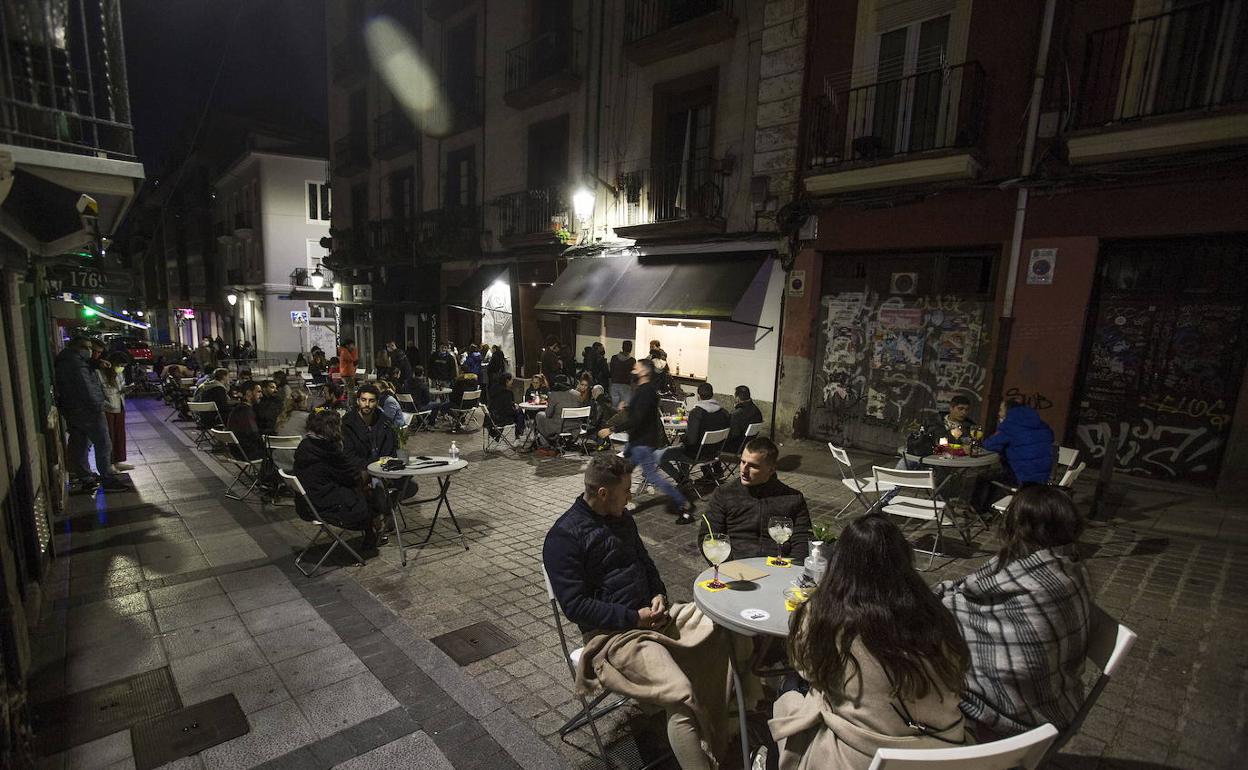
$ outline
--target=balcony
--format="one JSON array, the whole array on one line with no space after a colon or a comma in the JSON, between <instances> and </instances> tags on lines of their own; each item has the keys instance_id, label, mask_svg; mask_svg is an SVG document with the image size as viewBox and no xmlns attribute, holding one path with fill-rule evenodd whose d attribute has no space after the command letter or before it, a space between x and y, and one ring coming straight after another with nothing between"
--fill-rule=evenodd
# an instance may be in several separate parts
<instances>
[{"instance_id":1,"label":"balcony","mask_svg":"<svg viewBox=\"0 0 1248 770\"><path fill-rule=\"evenodd\" d=\"M419 136L410 120L401 110L396 108L378 117L374 122L375 137L373 155L379 159L390 159L419 148Z\"/></svg>"},{"instance_id":2,"label":"balcony","mask_svg":"<svg viewBox=\"0 0 1248 770\"><path fill-rule=\"evenodd\" d=\"M383 220L368 222L365 239L370 262L378 265L391 263L412 264L417 258L415 231L412 221L402 218L388 218Z\"/></svg>"},{"instance_id":3,"label":"balcony","mask_svg":"<svg viewBox=\"0 0 1248 770\"><path fill-rule=\"evenodd\" d=\"M318 289L314 284L311 276L313 271L306 268L296 268L290 273L291 297L307 297L315 299L327 299L332 297L333 287L333 272L323 267L319 267L323 281Z\"/></svg>"},{"instance_id":4,"label":"balcony","mask_svg":"<svg viewBox=\"0 0 1248 770\"><path fill-rule=\"evenodd\" d=\"M679 163L621 173L616 180L617 201L622 210L614 230L621 237L640 239L710 235L721 234L725 229L723 206L723 162L707 157Z\"/></svg>"},{"instance_id":5,"label":"balcony","mask_svg":"<svg viewBox=\"0 0 1248 770\"><path fill-rule=\"evenodd\" d=\"M506 89L503 100L514 109L525 109L551 100L580 89L582 78L581 65L582 31L570 28L552 29L552 30L508 51L506 58Z\"/></svg>"},{"instance_id":6,"label":"balcony","mask_svg":"<svg viewBox=\"0 0 1248 770\"><path fill-rule=\"evenodd\" d=\"M479 76L462 76L453 76L446 84L447 99L450 105L452 122L451 129L452 134L460 133L480 125L484 111L483 88L483 79Z\"/></svg>"},{"instance_id":7,"label":"balcony","mask_svg":"<svg viewBox=\"0 0 1248 770\"><path fill-rule=\"evenodd\" d=\"M420 260L430 261L462 258L481 254L480 217L478 208L470 206L458 206L423 212L417 224L417 249Z\"/></svg>"},{"instance_id":8,"label":"balcony","mask_svg":"<svg viewBox=\"0 0 1248 770\"><path fill-rule=\"evenodd\" d=\"M340 86L348 86L357 82L367 75L369 69L366 52L362 40L358 32L350 32L346 39L335 45L332 50L332 72L333 82Z\"/></svg>"},{"instance_id":9,"label":"balcony","mask_svg":"<svg viewBox=\"0 0 1248 770\"><path fill-rule=\"evenodd\" d=\"M361 137L348 136L335 141L333 147L332 161L334 174L345 176L351 176L365 170L369 167L369 161L366 141Z\"/></svg>"},{"instance_id":10,"label":"balcony","mask_svg":"<svg viewBox=\"0 0 1248 770\"><path fill-rule=\"evenodd\" d=\"M570 208L566 191L557 187L550 187L523 191L501 196L492 201L496 212L496 234L504 247L511 249L560 246L567 240L570 220L569 212Z\"/></svg>"},{"instance_id":11,"label":"balcony","mask_svg":"<svg viewBox=\"0 0 1248 770\"><path fill-rule=\"evenodd\" d=\"M254 235L254 224L252 216L250 212L237 212L234 217L233 230L233 235L238 239L244 241L250 240Z\"/></svg>"},{"instance_id":12,"label":"balcony","mask_svg":"<svg viewBox=\"0 0 1248 770\"><path fill-rule=\"evenodd\" d=\"M641 67L715 43L734 38L738 21L732 13L732 0L628 0L625 7L624 52L628 59Z\"/></svg>"},{"instance_id":13,"label":"balcony","mask_svg":"<svg viewBox=\"0 0 1248 770\"><path fill-rule=\"evenodd\" d=\"M1102 162L1196 150L1248 142L1248 118L1242 111L1223 108L1248 102L1248 3L1242 0L1210 0L1090 33L1086 42L1083 70L1074 120L1078 132L1067 139L1071 164Z\"/></svg>"},{"instance_id":14,"label":"balcony","mask_svg":"<svg viewBox=\"0 0 1248 770\"><path fill-rule=\"evenodd\" d=\"M978 62L968 62L851 88L840 93L826 80L823 93L811 107L806 152L807 190L814 194L830 194L901 185L970 179L977 175L980 167L970 151L979 144L984 113L984 73Z\"/></svg>"},{"instance_id":15,"label":"balcony","mask_svg":"<svg viewBox=\"0 0 1248 770\"><path fill-rule=\"evenodd\" d=\"M228 223L223 221L216 223L214 234L218 243L223 246L231 246L238 242L238 238L234 233L233 222Z\"/></svg>"}]
</instances>

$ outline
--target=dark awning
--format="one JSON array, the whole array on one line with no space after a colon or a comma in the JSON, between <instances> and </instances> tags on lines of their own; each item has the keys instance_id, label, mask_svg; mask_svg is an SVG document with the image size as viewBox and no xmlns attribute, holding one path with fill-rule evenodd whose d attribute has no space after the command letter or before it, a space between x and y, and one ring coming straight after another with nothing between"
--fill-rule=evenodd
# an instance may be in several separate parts
<instances>
[{"instance_id":1,"label":"dark awning","mask_svg":"<svg viewBox=\"0 0 1248 770\"><path fill-rule=\"evenodd\" d=\"M508 275L509 265L505 264L492 264L479 267L458 284L448 289L445 304L451 307L466 309L473 311L480 311L482 291L499 279L506 280Z\"/></svg>"},{"instance_id":2,"label":"dark awning","mask_svg":"<svg viewBox=\"0 0 1248 770\"><path fill-rule=\"evenodd\" d=\"M599 313L710 319L729 319L767 260L767 253L743 253L714 258L704 256L676 258L637 257L633 255L576 259L570 261L567 268L552 286L546 289L536 306L537 310L560 313Z\"/></svg>"}]
</instances>

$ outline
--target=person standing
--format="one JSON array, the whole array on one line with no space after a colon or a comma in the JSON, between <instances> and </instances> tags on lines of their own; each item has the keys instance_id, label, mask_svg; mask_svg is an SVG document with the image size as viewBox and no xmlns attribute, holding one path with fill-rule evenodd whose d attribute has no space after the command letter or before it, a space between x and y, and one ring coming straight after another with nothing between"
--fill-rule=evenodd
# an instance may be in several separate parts
<instances>
[{"instance_id":1,"label":"person standing","mask_svg":"<svg viewBox=\"0 0 1248 770\"><path fill-rule=\"evenodd\" d=\"M459 373L458 364L450 346L449 342L443 341L439 347L438 351L434 356L430 366L430 375L435 383L448 384L457 379Z\"/></svg>"},{"instance_id":2,"label":"person standing","mask_svg":"<svg viewBox=\"0 0 1248 770\"><path fill-rule=\"evenodd\" d=\"M357 372L358 360L358 355L355 344L353 339L348 338L343 340L338 350L337 356L338 362L338 371L343 376L344 381L353 382Z\"/></svg>"},{"instance_id":3,"label":"person standing","mask_svg":"<svg viewBox=\"0 0 1248 770\"><path fill-rule=\"evenodd\" d=\"M632 372L636 359L632 356L633 343L629 340L623 340L621 352L612 356L609 366L610 394L613 408L619 410L622 404L628 402L632 392L631 382Z\"/></svg>"},{"instance_id":4,"label":"person standing","mask_svg":"<svg viewBox=\"0 0 1248 770\"><path fill-rule=\"evenodd\" d=\"M411 386L412 374L412 362L409 358L397 345L393 340L385 344L391 367L399 370L399 377L397 382L393 383L398 390L403 391Z\"/></svg>"},{"instance_id":5,"label":"person standing","mask_svg":"<svg viewBox=\"0 0 1248 770\"><path fill-rule=\"evenodd\" d=\"M677 514L677 523L691 523L694 506L658 469L659 456L657 450L666 444L660 416L658 391L653 382L654 372L653 362L649 359L640 359L634 362L633 374L637 383L619 429L628 433L629 441L625 448L625 457L632 463L640 467L645 481L653 486L669 499L669 508ZM610 436L612 429L607 427L599 430L598 436L604 439Z\"/></svg>"},{"instance_id":6,"label":"person standing","mask_svg":"<svg viewBox=\"0 0 1248 770\"><path fill-rule=\"evenodd\" d=\"M89 365L92 355L91 341L80 336L72 340L55 360L55 384L58 407L67 424L68 438L68 458L71 480L85 484L93 481L96 475L91 472L88 460L88 448L93 446L100 486L106 491L128 491L133 488L114 475L111 459L112 449L104 411L105 397L101 381Z\"/></svg>"},{"instance_id":7,"label":"person standing","mask_svg":"<svg viewBox=\"0 0 1248 770\"><path fill-rule=\"evenodd\" d=\"M542 352L541 359L541 372L549 383L553 384L555 379L563 370L563 366L559 354L560 346L558 342L555 338L551 337L547 339L547 344Z\"/></svg>"},{"instance_id":8,"label":"person standing","mask_svg":"<svg viewBox=\"0 0 1248 770\"><path fill-rule=\"evenodd\" d=\"M104 413L108 428L111 447L111 464L113 472L121 472L133 470L134 466L127 463L125 421L125 386L117 374L117 362L101 358L96 373L101 382L105 396Z\"/></svg>"}]
</instances>

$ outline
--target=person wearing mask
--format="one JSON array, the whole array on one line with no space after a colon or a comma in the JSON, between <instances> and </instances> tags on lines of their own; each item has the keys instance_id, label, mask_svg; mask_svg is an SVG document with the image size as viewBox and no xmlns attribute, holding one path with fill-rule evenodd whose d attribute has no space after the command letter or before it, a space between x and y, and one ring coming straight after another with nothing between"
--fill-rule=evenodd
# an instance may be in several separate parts
<instances>
[{"instance_id":1,"label":"person wearing mask","mask_svg":"<svg viewBox=\"0 0 1248 770\"><path fill-rule=\"evenodd\" d=\"M734 395L734 409L730 417L730 431L729 436L723 447L724 452L739 453L745 441L745 432L750 425L763 422L763 417L761 411L753 401L749 387L744 385L740 385L735 388Z\"/></svg>"},{"instance_id":2,"label":"person wearing mask","mask_svg":"<svg viewBox=\"0 0 1248 770\"><path fill-rule=\"evenodd\" d=\"M265 455L265 449L255 410L262 397L262 389L259 383L248 381L239 386L239 401L231 408L226 423L226 429L232 431L239 443L239 449L244 456L239 458L252 461L263 459Z\"/></svg>"},{"instance_id":3,"label":"person wearing mask","mask_svg":"<svg viewBox=\"0 0 1248 770\"><path fill-rule=\"evenodd\" d=\"M990 734L982 737L1001 737L1026 731L1047 722L1064 731L1071 723L1084 700L1083 673L1089 643L1092 602L1088 572L1078 555L1077 542L1086 522L1064 490L1043 484L1026 484L1015 495L1000 524L1000 549L986 564L965 577L936 584L934 594L952 614L971 652L970 666L961 691L961 711Z\"/></svg>"},{"instance_id":4,"label":"person wearing mask","mask_svg":"<svg viewBox=\"0 0 1248 770\"><path fill-rule=\"evenodd\" d=\"M394 455L397 448L397 439L391 423L379 410L380 394L375 385L365 384L355 390L355 409L348 411L342 421L343 451L359 472L364 473L367 465L381 458Z\"/></svg>"},{"instance_id":5,"label":"person wearing mask","mask_svg":"<svg viewBox=\"0 0 1248 770\"><path fill-rule=\"evenodd\" d=\"M710 383L702 382L697 387L698 400L688 414L687 426L680 443L666 450L663 455L661 466L672 478L680 478L687 474L687 468L696 456L705 461L718 461L719 452L724 442L709 445L703 450L701 446L704 435L708 432L729 428L730 419L727 413L714 398L714 389ZM691 523L691 518L687 521L678 521L678 523Z\"/></svg>"},{"instance_id":6,"label":"person wearing mask","mask_svg":"<svg viewBox=\"0 0 1248 770\"><path fill-rule=\"evenodd\" d=\"M736 477L717 487L710 499L705 514L712 531L727 534L732 545L734 558L774 556L779 548L783 557L801 560L807 558L812 532L812 524L809 509L803 494L780 481L776 473L779 454L778 446L771 440L761 436L750 439L741 453ZM769 523L773 517L782 517L790 523L793 535L781 548L769 536ZM706 523L699 525L699 541L707 532Z\"/></svg>"},{"instance_id":7,"label":"person wearing mask","mask_svg":"<svg viewBox=\"0 0 1248 770\"><path fill-rule=\"evenodd\" d=\"M790 617L789 660L809 688L788 690L775 703L769 729L778 746L778 766L783 770L815 770L822 767L867 770L878 748L936 749L973 743L974 737L957 705L971 655L954 618L935 598L913 566L913 550L897 526L883 516L866 516L851 520L832 549L827 568L819 587Z\"/></svg>"},{"instance_id":8,"label":"person wearing mask","mask_svg":"<svg viewBox=\"0 0 1248 770\"><path fill-rule=\"evenodd\" d=\"M616 410L620 409L621 404L628 402L632 390L631 383L632 372L635 360L632 354L633 344L630 340L624 340L622 344L622 350L611 358L609 365L610 393L612 405Z\"/></svg>"},{"instance_id":9,"label":"person wearing mask","mask_svg":"<svg viewBox=\"0 0 1248 770\"><path fill-rule=\"evenodd\" d=\"M116 476L112 469L112 452L107 423L104 413L105 397L102 384L90 365L92 358L92 347L89 339L80 337L72 340L55 360L55 383L57 404L67 426L68 439L67 457L72 481L83 486L94 485L97 474L100 487L106 491L131 491L132 487ZM97 473L92 473L88 459L88 450L94 448Z\"/></svg>"},{"instance_id":10,"label":"person wearing mask","mask_svg":"<svg viewBox=\"0 0 1248 770\"><path fill-rule=\"evenodd\" d=\"M334 410L322 410L308 416L306 435L294 452L293 474L298 477L309 499L314 501L317 513L325 522L347 529L359 530L363 533L362 546L363 550L374 550L386 539L378 535L380 524L378 512L371 507L360 483L359 467L344 453L341 418ZM302 518L311 520L312 514L306 508L305 501L301 498L296 501L296 510Z\"/></svg>"},{"instance_id":11,"label":"person wearing mask","mask_svg":"<svg viewBox=\"0 0 1248 770\"><path fill-rule=\"evenodd\" d=\"M262 435L272 435L275 431L277 418L283 408L285 403L278 392L278 385L273 379L261 380L261 399L254 407L257 424Z\"/></svg>"},{"instance_id":12,"label":"person wearing mask","mask_svg":"<svg viewBox=\"0 0 1248 770\"><path fill-rule=\"evenodd\" d=\"M677 522L691 520L694 506L658 469L657 449L667 445L661 423L658 391L651 379L655 376L652 359L639 359L634 364L633 373L637 384L628 403L628 407L617 428L628 433L629 441L624 450L625 456L630 462L641 467L645 481L668 498L670 509L677 514ZM604 427L597 432L600 438L607 439L612 431L612 427Z\"/></svg>"},{"instance_id":13,"label":"person wearing mask","mask_svg":"<svg viewBox=\"0 0 1248 770\"><path fill-rule=\"evenodd\" d=\"M348 338L343 340L337 351L337 368L344 380L349 383L353 382L358 370L358 353L353 339Z\"/></svg>"},{"instance_id":14,"label":"person wearing mask","mask_svg":"<svg viewBox=\"0 0 1248 770\"><path fill-rule=\"evenodd\" d=\"M306 423L309 415L308 406L308 397L305 391L295 390L290 395L277 419L275 435L291 436L302 435L306 432Z\"/></svg>"},{"instance_id":15,"label":"person wearing mask","mask_svg":"<svg viewBox=\"0 0 1248 770\"><path fill-rule=\"evenodd\" d=\"M127 387L117 373L117 369L122 365L122 361L101 359L96 372L101 382L105 396L104 413L108 428L111 447L111 460L112 470L116 473L133 470L134 466L127 463L125 415L125 392Z\"/></svg>"}]
</instances>

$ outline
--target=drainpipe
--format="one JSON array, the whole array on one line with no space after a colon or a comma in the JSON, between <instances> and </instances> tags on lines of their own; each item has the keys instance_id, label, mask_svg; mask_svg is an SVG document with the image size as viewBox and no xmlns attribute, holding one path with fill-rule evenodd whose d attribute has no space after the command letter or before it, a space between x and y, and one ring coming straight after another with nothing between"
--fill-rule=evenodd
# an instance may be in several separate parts
<instances>
[{"instance_id":1,"label":"drainpipe","mask_svg":"<svg viewBox=\"0 0 1248 770\"><path fill-rule=\"evenodd\" d=\"M1000 328L1000 336L989 395L989 405L999 402L1003 388L1008 349L1011 337L1016 288L1029 195L1029 189L1026 185L1033 172L1036 138L1057 0L1046 0L1031 94L1028 109L1028 119L1020 174L1021 180L1018 188L1013 229Z\"/></svg>"}]
</instances>

